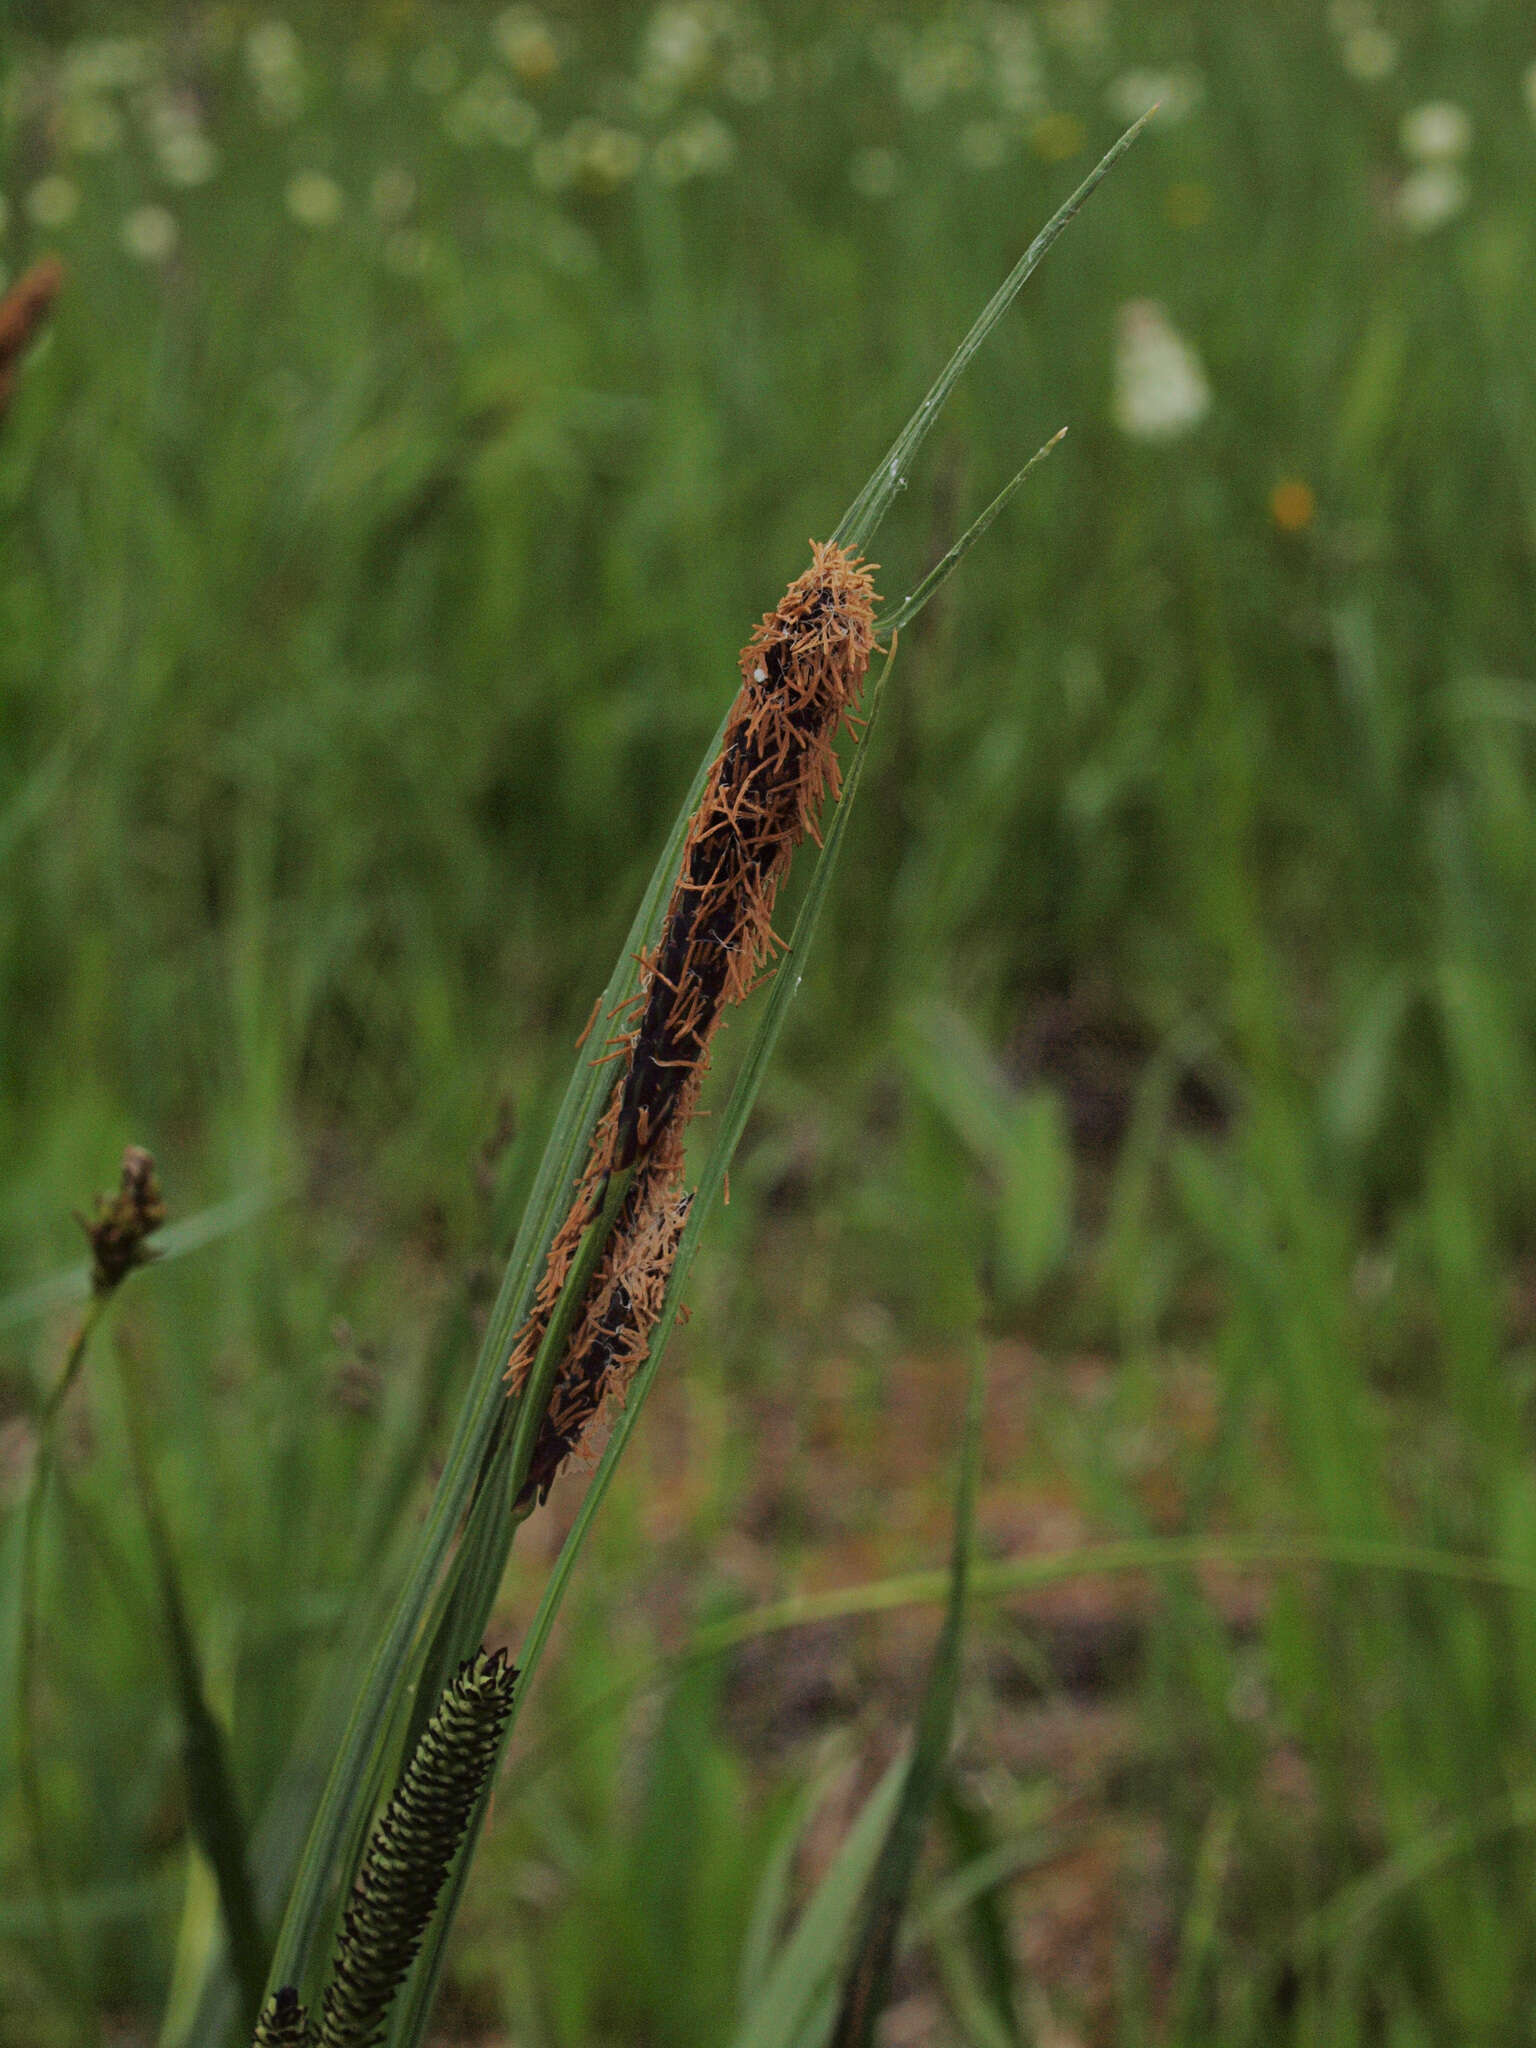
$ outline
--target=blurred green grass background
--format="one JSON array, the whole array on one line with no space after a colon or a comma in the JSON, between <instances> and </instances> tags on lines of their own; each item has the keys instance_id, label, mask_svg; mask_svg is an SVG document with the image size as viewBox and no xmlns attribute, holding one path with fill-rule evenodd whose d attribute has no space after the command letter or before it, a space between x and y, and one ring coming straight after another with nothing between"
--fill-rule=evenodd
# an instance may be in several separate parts
<instances>
[{"instance_id":1,"label":"blurred green grass background","mask_svg":"<svg viewBox=\"0 0 1536 2048\"><path fill-rule=\"evenodd\" d=\"M712 1605L937 1560L959 1350L980 1311L997 1348L983 1523L998 1551L1188 1531L1430 1546L1536 1571L1536 1076L1536 353L1536 28L1519 0L807 7L96 7L22 0L4 28L0 265L61 253L68 287L0 437L0 1505L25 1489L33 1413L72 1326L50 1276L79 1256L72 1218L132 1139L155 1151L176 1217L243 1202L245 1224L132 1286L120 1327L159 1387L164 1478L253 1816L394 1531L410 1528L559 1076L755 620L802 565L1024 242L1125 122L1158 97L1164 110L987 347L880 538L881 590L898 599L1032 447L1072 430L904 646L823 945L696 1287L696 1315L612 1512L549 1694L548 1723ZM1008 1904L1038 2041L1516 2042L1536 2039L1536 1613L1530 1593L1316 1571L1014 1608L982 1628L969 1687L971 1793L1002 1840L1042 1839ZM850 1720L877 1744L917 1653L875 1632L697 1678L507 1789L470 1897L453 1997L465 2038L565 2044L723 2039L755 1876L816 1744ZM49 1531L42 1765L74 1954L49 1942L11 1776L0 1783L0 2042L143 2038L210 1924L182 1810L169 1696L143 1607L113 1379L103 1369L72 1410L68 1506ZM978 2039L920 1966L905 2002L912 2039Z\"/></svg>"}]
</instances>

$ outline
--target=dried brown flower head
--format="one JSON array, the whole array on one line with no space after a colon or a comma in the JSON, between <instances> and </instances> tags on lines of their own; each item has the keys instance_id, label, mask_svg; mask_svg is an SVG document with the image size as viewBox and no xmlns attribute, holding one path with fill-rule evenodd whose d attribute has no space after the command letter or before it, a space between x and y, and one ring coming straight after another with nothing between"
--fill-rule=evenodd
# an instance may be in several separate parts
<instances>
[{"instance_id":1,"label":"dried brown flower head","mask_svg":"<svg viewBox=\"0 0 1536 2048\"><path fill-rule=\"evenodd\" d=\"M4 416L12 396L22 357L32 343L64 282L64 267L57 257L47 257L32 265L0 299L0 417Z\"/></svg>"},{"instance_id":2,"label":"dried brown flower head","mask_svg":"<svg viewBox=\"0 0 1536 2048\"><path fill-rule=\"evenodd\" d=\"M622 1399L647 1353L650 1337L660 1316L690 1202L677 1177L648 1164L633 1181L557 1374L518 1505L543 1501L564 1462L579 1449L592 1422L610 1398Z\"/></svg>"},{"instance_id":3,"label":"dried brown flower head","mask_svg":"<svg viewBox=\"0 0 1536 2048\"><path fill-rule=\"evenodd\" d=\"M145 1240L164 1223L167 1214L152 1156L145 1149L131 1145L124 1151L119 1190L112 1196L96 1195L92 1220L76 1216L91 1245L93 1256L92 1285L97 1294L116 1288L130 1271L158 1256Z\"/></svg>"},{"instance_id":4,"label":"dried brown flower head","mask_svg":"<svg viewBox=\"0 0 1536 2048\"><path fill-rule=\"evenodd\" d=\"M620 1070L565 1220L554 1238L530 1317L512 1351L506 1378L519 1387L530 1370L582 1239L612 1173L642 1161L664 1186L682 1174L682 1141L725 1007L746 997L778 945L771 923L777 890L802 839L817 835L817 817L827 792L838 793L837 735L852 718L874 646L875 595L870 567L833 543L812 543L813 562L762 621L740 656L741 685L687 839L657 948L644 959L630 1026L615 1043Z\"/></svg>"}]
</instances>

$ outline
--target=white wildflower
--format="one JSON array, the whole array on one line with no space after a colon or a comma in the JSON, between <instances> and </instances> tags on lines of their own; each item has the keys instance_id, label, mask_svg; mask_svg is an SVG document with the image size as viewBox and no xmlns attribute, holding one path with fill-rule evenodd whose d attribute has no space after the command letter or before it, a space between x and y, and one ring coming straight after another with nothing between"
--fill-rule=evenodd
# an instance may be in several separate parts
<instances>
[{"instance_id":1,"label":"white wildflower","mask_svg":"<svg viewBox=\"0 0 1536 2048\"><path fill-rule=\"evenodd\" d=\"M538 116L532 107L513 93L500 73L486 72L454 98L445 112L443 124L451 140L463 147L472 147L485 142L496 142L505 147L527 147L538 131Z\"/></svg>"},{"instance_id":2,"label":"white wildflower","mask_svg":"<svg viewBox=\"0 0 1536 2048\"><path fill-rule=\"evenodd\" d=\"M316 230L329 229L340 219L345 205L345 197L339 184L325 172L308 168L295 174L286 187L285 202L290 215L303 226Z\"/></svg>"},{"instance_id":3,"label":"white wildflower","mask_svg":"<svg viewBox=\"0 0 1536 2048\"><path fill-rule=\"evenodd\" d=\"M1399 138L1404 154L1423 164L1454 162L1468 154L1473 139L1470 118L1460 106L1446 101L1424 103L1405 114L1400 125Z\"/></svg>"},{"instance_id":4,"label":"white wildflower","mask_svg":"<svg viewBox=\"0 0 1536 2048\"><path fill-rule=\"evenodd\" d=\"M599 124L586 139L578 157L576 168L578 180L590 190L611 191L635 176L643 162L644 149L640 138L632 132Z\"/></svg>"},{"instance_id":5,"label":"white wildflower","mask_svg":"<svg viewBox=\"0 0 1536 2048\"><path fill-rule=\"evenodd\" d=\"M1138 300L1123 305L1119 312L1114 371L1114 417L1119 428L1130 438L1152 442L1176 439L1196 426L1211 408L1211 390L1195 349L1173 326L1164 308L1150 300Z\"/></svg>"},{"instance_id":6,"label":"white wildflower","mask_svg":"<svg viewBox=\"0 0 1536 2048\"><path fill-rule=\"evenodd\" d=\"M124 251L137 261L149 264L164 263L174 254L179 240L179 230L174 216L164 206L149 204L134 209L125 216L121 224L120 239Z\"/></svg>"},{"instance_id":7,"label":"white wildflower","mask_svg":"<svg viewBox=\"0 0 1536 2048\"><path fill-rule=\"evenodd\" d=\"M1052 0L1045 13L1046 27L1053 40L1080 63L1087 64L1102 56L1109 43L1110 25L1105 0Z\"/></svg>"},{"instance_id":8,"label":"white wildflower","mask_svg":"<svg viewBox=\"0 0 1536 2048\"><path fill-rule=\"evenodd\" d=\"M700 80L713 54L713 35L703 7L685 4L668 4L658 7L650 19L643 45L640 66L643 77L650 83L675 95Z\"/></svg>"},{"instance_id":9,"label":"white wildflower","mask_svg":"<svg viewBox=\"0 0 1536 2048\"><path fill-rule=\"evenodd\" d=\"M1400 60L1400 48L1397 40L1392 34L1372 24L1354 30L1344 37L1340 51L1340 60L1346 72L1363 83L1373 83L1390 75Z\"/></svg>"},{"instance_id":10,"label":"white wildflower","mask_svg":"<svg viewBox=\"0 0 1536 2048\"><path fill-rule=\"evenodd\" d=\"M530 86L542 84L559 68L559 51L552 32L541 14L531 6L508 7L492 24L492 38L504 60L523 83Z\"/></svg>"},{"instance_id":11,"label":"white wildflower","mask_svg":"<svg viewBox=\"0 0 1536 2048\"><path fill-rule=\"evenodd\" d=\"M657 144L654 157L655 174L666 184L679 184L698 177L717 175L727 169L734 158L736 141L732 130L714 114L703 112L679 125Z\"/></svg>"},{"instance_id":12,"label":"white wildflower","mask_svg":"<svg viewBox=\"0 0 1536 2048\"><path fill-rule=\"evenodd\" d=\"M37 180L26 193L25 206L29 218L35 226L48 231L60 230L73 219L79 207L81 195L78 185L71 179L59 173L50 173Z\"/></svg>"},{"instance_id":13,"label":"white wildflower","mask_svg":"<svg viewBox=\"0 0 1536 2048\"><path fill-rule=\"evenodd\" d=\"M897 93L913 111L926 112L938 107L947 97L962 95L978 83L985 71L980 53L972 43L952 33L935 30L907 54L897 74Z\"/></svg>"},{"instance_id":14,"label":"white wildflower","mask_svg":"<svg viewBox=\"0 0 1536 2048\"><path fill-rule=\"evenodd\" d=\"M277 18L268 18L252 26L245 37L244 54L248 72L257 83L268 81L299 69L302 64L302 49L297 33L287 22Z\"/></svg>"},{"instance_id":15,"label":"white wildflower","mask_svg":"<svg viewBox=\"0 0 1536 2048\"><path fill-rule=\"evenodd\" d=\"M1126 123L1134 121L1156 104L1156 121L1163 125L1173 125L1183 121L1199 106L1204 94L1204 83L1200 73L1189 67L1175 67L1165 70L1136 69L1125 72L1110 83L1105 96L1110 112Z\"/></svg>"},{"instance_id":16,"label":"white wildflower","mask_svg":"<svg viewBox=\"0 0 1536 2048\"><path fill-rule=\"evenodd\" d=\"M1458 165L1450 162L1425 163L1407 176L1397 190L1394 208L1400 224L1411 233L1428 234L1445 225L1463 211L1470 197L1470 182Z\"/></svg>"},{"instance_id":17,"label":"white wildflower","mask_svg":"<svg viewBox=\"0 0 1536 2048\"><path fill-rule=\"evenodd\" d=\"M128 36L97 37L74 45L64 55L61 68L61 82L66 93L101 94L130 90L147 82L153 73L155 61L151 45L145 38Z\"/></svg>"},{"instance_id":18,"label":"white wildflower","mask_svg":"<svg viewBox=\"0 0 1536 2048\"><path fill-rule=\"evenodd\" d=\"M193 187L206 183L217 171L219 160L218 150L201 129L193 125L169 127L155 139L156 155L162 175L169 183L184 187Z\"/></svg>"}]
</instances>

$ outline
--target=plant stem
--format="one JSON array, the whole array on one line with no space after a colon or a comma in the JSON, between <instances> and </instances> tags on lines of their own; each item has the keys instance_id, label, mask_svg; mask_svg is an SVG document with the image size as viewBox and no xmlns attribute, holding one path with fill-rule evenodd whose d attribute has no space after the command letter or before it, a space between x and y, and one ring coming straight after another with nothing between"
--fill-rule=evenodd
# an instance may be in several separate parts
<instances>
[{"instance_id":1,"label":"plant stem","mask_svg":"<svg viewBox=\"0 0 1536 2048\"><path fill-rule=\"evenodd\" d=\"M35 1700L40 1643L38 1584L42 1527L48 1491L54 1475L54 1438L58 1414L81 1369L93 1335L104 1316L110 1296L100 1293L91 1298L66 1352L64 1363L39 1415L36 1461L30 1490L23 1509L17 1662L17 1749L18 1777L31 1852L51 1946L57 1956L82 2042L97 2038L96 2024L60 1901L60 1891L52 1863L38 1757Z\"/></svg>"},{"instance_id":2,"label":"plant stem","mask_svg":"<svg viewBox=\"0 0 1536 2048\"><path fill-rule=\"evenodd\" d=\"M260 2009L269 1960L248 1865L246 1837L231 1774L223 1731L207 1700L200 1662L172 1541L154 1477L147 1430L143 1380L128 1344L117 1344L132 1475L151 1550L162 1613L162 1620L182 1724L182 1747L190 1814L194 1832L214 1872L234 1975L240 1987L243 2027L250 2032Z\"/></svg>"}]
</instances>

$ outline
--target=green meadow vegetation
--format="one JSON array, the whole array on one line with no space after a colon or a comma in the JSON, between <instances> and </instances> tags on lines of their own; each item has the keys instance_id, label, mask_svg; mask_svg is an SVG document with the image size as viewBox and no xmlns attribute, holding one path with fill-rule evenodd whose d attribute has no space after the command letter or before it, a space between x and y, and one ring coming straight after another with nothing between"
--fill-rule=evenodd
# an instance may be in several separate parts
<instances>
[{"instance_id":1,"label":"green meadow vegetation","mask_svg":"<svg viewBox=\"0 0 1536 2048\"><path fill-rule=\"evenodd\" d=\"M985 341L870 547L894 608L1041 443L1070 429L899 642L823 909L800 863L776 923L820 913L816 947L685 1288L689 1309L605 1499L507 1753L447 1948L431 2040L507 2048L794 2048L842 2026L826 1996L901 1788L904 1732L934 1777L882 2038L980 2048L1433 2048L1536 2041L1536 36L1520 0L1064 0L919 8L769 4L135 6L13 0L0 25L0 271L59 255L66 282L0 426L0 2048L244 2040L222 1975L219 1858L164 1618L167 1555L268 1943L368 1657L415 1554L581 1032L736 683L736 652L837 520L1028 240L1149 103L1160 111ZM131 1145L152 1151L169 1212L161 1259L93 1312L79 1224ZM520 1530L486 1633L517 1656L589 1481L578 1464ZM755 1074L764 991L721 1034L706 1110ZM974 1505L947 1570L972 1353L985 1361ZM65 1398L49 1407L84 1314L97 1322Z\"/></svg>"}]
</instances>

